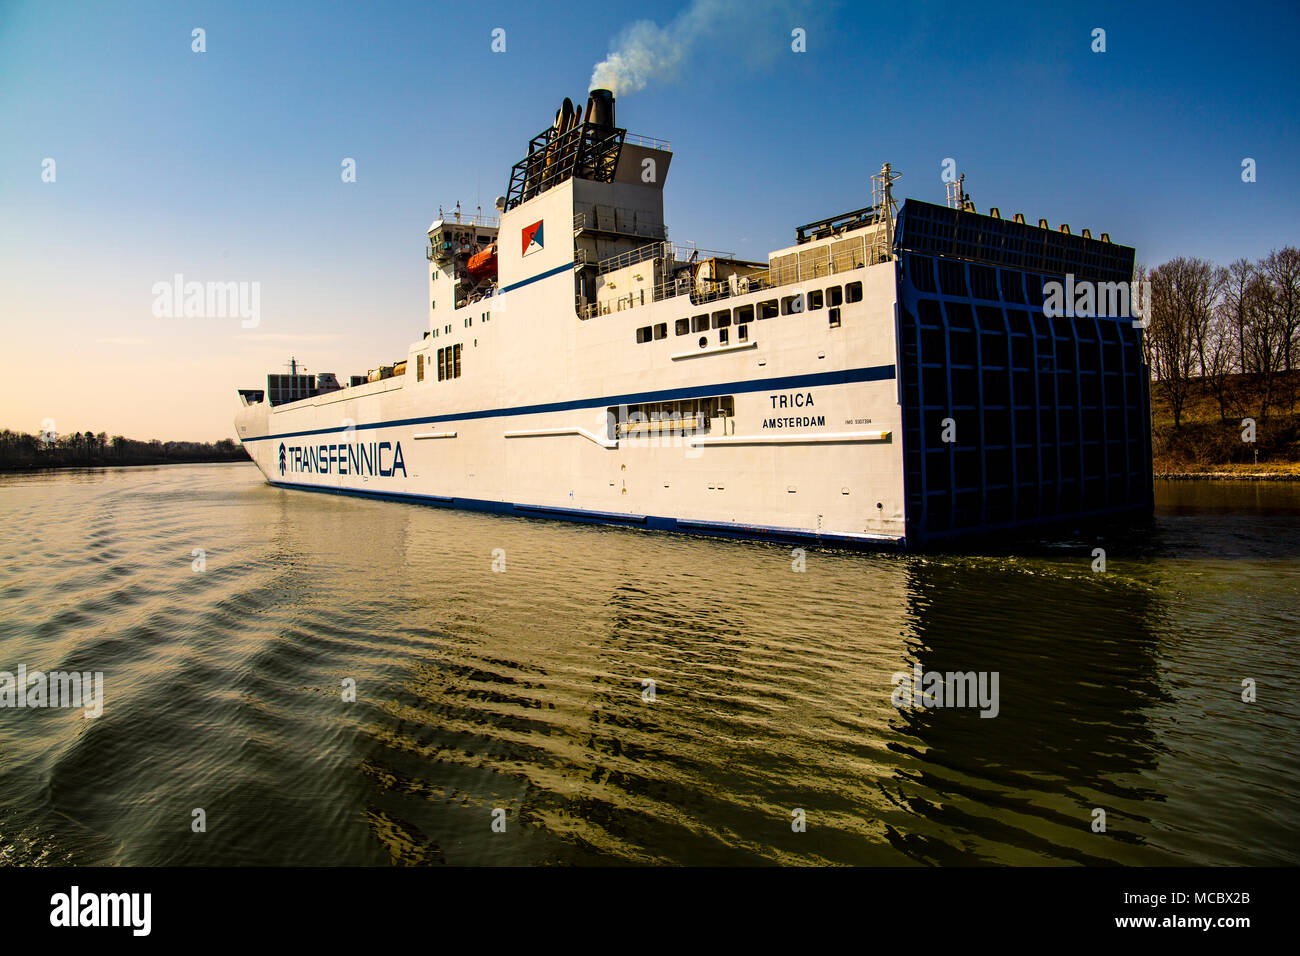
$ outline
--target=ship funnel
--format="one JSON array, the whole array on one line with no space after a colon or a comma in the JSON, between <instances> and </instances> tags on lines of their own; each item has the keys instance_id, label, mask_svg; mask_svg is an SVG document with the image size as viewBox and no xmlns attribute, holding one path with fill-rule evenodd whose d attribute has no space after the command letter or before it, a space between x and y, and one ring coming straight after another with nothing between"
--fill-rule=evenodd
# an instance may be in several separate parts
<instances>
[{"instance_id":1,"label":"ship funnel","mask_svg":"<svg viewBox=\"0 0 1300 956\"><path fill-rule=\"evenodd\" d=\"M615 123L614 97L611 91L607 89L595 89L590 91L585 120L598 126L612 127Z\"/></svg>"}]
</instances>

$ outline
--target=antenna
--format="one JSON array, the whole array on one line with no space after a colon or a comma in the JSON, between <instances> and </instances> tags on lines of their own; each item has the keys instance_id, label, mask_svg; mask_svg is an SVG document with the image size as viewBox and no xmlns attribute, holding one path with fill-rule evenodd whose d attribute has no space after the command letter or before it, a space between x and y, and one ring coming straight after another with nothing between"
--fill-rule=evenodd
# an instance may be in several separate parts
<instances>
[{"instance_id":1,"label":"antenna","mask_svg":"<svg viewBox=\"0 0 1300 956\"><path fill-rule=\"evenodd\" d=\"M897 216L897 204L892 195L892 184L902 177L893 171L890 162L882 163L881 171L872 177L873 203L876 221L884 223L884 229L877 232L877 237L883 238L883 248L878 255L872 257L874 261L884 261L893 251L894 222Z\"/></svg>"},{"instance_id":2,"label":"antenna","mask_svg":"<svg viewBox=\"0 0 1300 956\"><path fill-rule=\"evenodd\" d=\"M947 204L950 208L965 209L970 201L970 197L964 190L965 173L961 173L956 181L950 181L946 183L946 198Z\"/></svg>"}]
</instances>

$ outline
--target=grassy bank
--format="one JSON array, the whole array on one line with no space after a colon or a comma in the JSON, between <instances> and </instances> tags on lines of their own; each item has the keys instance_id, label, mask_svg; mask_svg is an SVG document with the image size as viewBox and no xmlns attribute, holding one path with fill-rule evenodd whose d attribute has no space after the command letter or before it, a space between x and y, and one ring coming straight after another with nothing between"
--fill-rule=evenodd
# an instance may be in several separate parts
<instances>
[{"instance_id":1,"label":"grassy bank","mask_svg":"<svg viewBox=\"0 0 1300 956\"><path fill-rule=\"evenodd\" d=\"M1300 373L1291 373L1274 386L1273 405L1263 417L1259 411L1263 403L1257 385L1247 376L1231 376L1222 390L1226 400L1221 403L1214 387L1203 379L1194 381L1179 427L1175 428L1172 413L1159 382L1152 382L1153 451L1155 475L1171 477L1276 478L1300 478L1300 418L1292 398L1300 385ZM1255 419L1255 442L1243 441L1243 418Z\"/></svg>"}]
</instances>

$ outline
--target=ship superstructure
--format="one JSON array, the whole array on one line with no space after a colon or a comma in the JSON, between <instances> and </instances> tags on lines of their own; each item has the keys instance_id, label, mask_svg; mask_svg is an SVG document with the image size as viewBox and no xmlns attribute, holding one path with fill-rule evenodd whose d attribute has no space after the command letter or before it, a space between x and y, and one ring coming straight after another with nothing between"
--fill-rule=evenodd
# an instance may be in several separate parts
<instances>
[{"instance_id":1,"label":"ship superstructure","mask_svg":"<svg viewBox=\"0 0 1300 956\"><path fill-rule=\"evenodd\" d=\"M668 142L632 135L616 125L613 95L596 89L581 112L566 99L552 125L531 140L492 216L445 211L428 229L430 328L400 359L286 402L271 400L272 390L242 389L237 433L270 483L277 486L402 499L443 506L734 536L903 546L1087 515L1142 512L1151 506L1149 403L1140 327L1128 314L1052 318L1043 310L1043 283L1070 276L1074 282L1129 283L1134 250L1061 229L977 214L963 190L949 206L892 199L893 172L887 164L874 179L872 205L800 226L791 245L758 262L670 241L663 214L663 192L673 157Z\"/></svg>"}]
</instances>

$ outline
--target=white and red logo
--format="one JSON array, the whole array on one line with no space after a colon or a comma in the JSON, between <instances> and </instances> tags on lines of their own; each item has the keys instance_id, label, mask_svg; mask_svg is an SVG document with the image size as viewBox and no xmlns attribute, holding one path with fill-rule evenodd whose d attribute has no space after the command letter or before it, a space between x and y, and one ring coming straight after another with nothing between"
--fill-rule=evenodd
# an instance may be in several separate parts
<instances>
[{"instance_id":1,"label":"white and red logo","mask_svg":"<svg viewBox=\"0 0 1300 956\"><path fill-rule=\"evenodd\" d=\"M543 233L543 220L522 228L522 255L526 256L543 249L544 244Z\"/></svg>"}]
</instances>

